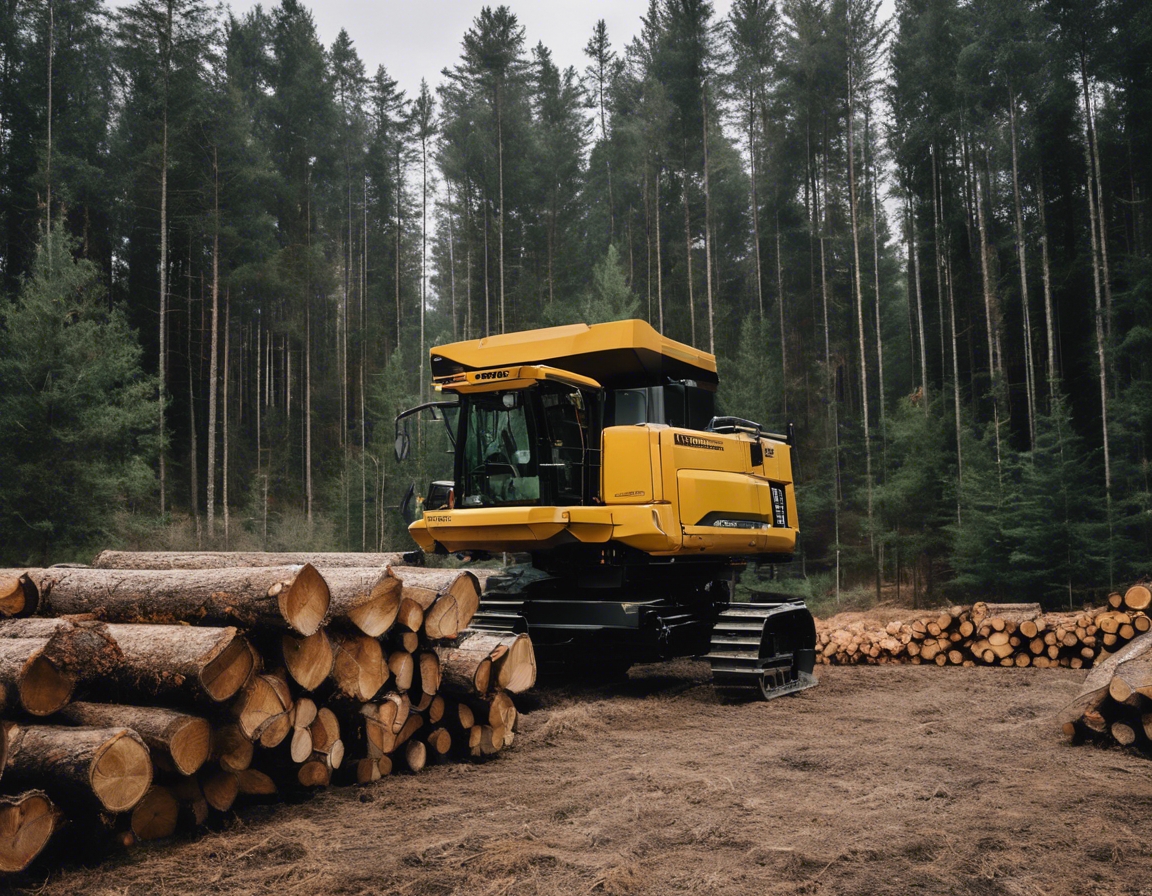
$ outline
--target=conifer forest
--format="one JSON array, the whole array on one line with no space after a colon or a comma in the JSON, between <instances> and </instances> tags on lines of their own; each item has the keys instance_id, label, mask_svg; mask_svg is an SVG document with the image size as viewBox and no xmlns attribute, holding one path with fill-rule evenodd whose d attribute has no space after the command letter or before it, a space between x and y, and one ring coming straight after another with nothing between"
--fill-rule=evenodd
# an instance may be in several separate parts
<instances>
[{"instance_id":1,"label":"conifer forest","mask_svg":"<svg viewBox=\"0 0 1152 896\"><path fill-rule=\"evenodd\" d=\"M431 436L402 464L393 455L395 414L429 397L428 351L435 344L542 326L636 317L719 358L721 408L779 431L793 422L802 550L778 575L813 593L898 587L909 597L1029 599L1068 607L1149 571L1152 561L1152 8L1146 0L900 0L883 11L878 0L736 0L720 14L709 0L653 0L629 35L591 29L580 67L562 67L507 6L480 7L451 57L408 96L384 67L368 71L349 32L324 45L308 7L294 0L237 14L202 0L0 0L0 565L87 560L101 547L409 550L398 508L409 486L452 475Z\"/></svg>"}]
</instances>

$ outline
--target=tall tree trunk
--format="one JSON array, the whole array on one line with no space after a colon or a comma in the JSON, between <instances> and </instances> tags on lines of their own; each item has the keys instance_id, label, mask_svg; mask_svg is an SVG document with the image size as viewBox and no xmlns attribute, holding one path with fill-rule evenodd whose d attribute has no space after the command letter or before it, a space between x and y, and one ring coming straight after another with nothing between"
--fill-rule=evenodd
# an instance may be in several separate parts
<instances>
[{"instance_id":1,"label":"tall tree trunk","mask_svg":"<svg viewBox=\"0 0 1152 896\"><path fill-rule=\"evenodd\" d=\"M756 286L759 316L762 321L764 316L763 284L761 254L758 192L755 135L755 107L754 96L750 93L749 98L748 138L749 143L751 216L753 227L754 255L756 277Z\"/></svg>"},{"instance_id":2,"label":"tall tree trunk","mask_svg":"<svg viewBox=\"0 0 1152 896\"><path fill-rule=\"evenodd\" d=\"M165 425L167 349L168 242L167 235L167 147L168 141L167 108L165 99L162 126L161 180L160 224L160 263L159 360L159 466L160 513L163 517L166 512L166 431Z\"/></svg>"},{"instance_id":3,"label":"tall tree trunk","mask_svg":"<svg viewBox=\"0 0 1152 896\"><path fill-rule=\"evenodd\" d=\"M191 233L189 241L187 308L186 360L187 364L190 435L190 506L195 523L196 539L198 549L202 547L202 532L198 496L198 445L195 406L194 375L192 361L192 314Z\"/></svg>"},{"instance_id":4,"label":"tall tree trunk","mask_svg":"<svg viewBox=\"0 0 1152 896\"><path fill-rule=\"evenodd\" d=\"M47 69L47 103L46 116L47 120L45 190L45 235L48 263L50 273L52 268L52 174L53 140L52 130L53 116L53 74L54 52L54 0L48 0Z\"/></svg>"},{"instance_id":5,"label":"tall tree trunk","mask_svg":"<svg viewBox=\"0 0 1152 896\"><path fill-rule=\"evenodd\" d=\"M1084 101L1086 122L1089 174L1089 190L1095 189L1095 212L1098 231L1098 251L1100 258L1102 287L1104 296L1105 317L1104 326L1106 341L1111 344L1112 334L1112 303L1110 274L1107 247L1107 229L1099 150L1086 65L1086 55L1082 49L1079 54L1079 63Z\"/></svg>"},{"instance_id":6,"label":"tall tree trunk","mask_svg":"<svg viewBox=\"0 0 1152 896\"><path fill-rule=\"evenodd\" d=\"M834 539L836 556L835 594L837 603L840 598L840 470L837 375L831 364L829 319L828 315L829 295L827 278L826 247L827 212L828 196L826 129L825 131L824 169L821 186L822 192L819 199L814 198L818 206L815 210L820 222L819 244L821 292L823 311L825 377L828 399L830 434L834 448L833 489L834 521Z\"/></svg>"},{"instance_id":7,"label":"tall tree trunk","mask_svg":"<svg viewBox=\"0 0 1152 896\"><path fill-rule=\"evenodd\" d=\"M422 214L421 237L421 274L420 297L420 346L417 371L421 370L426 355L425 346L425 323L426 301L427 267L426 249L427 245L427 140L425 136L421 138L422 184ZM424 387L425 377L420 376L420 395L422 402L425 394Z\"/></svg>"},{"instance_id":8,"label":"tall tree trunk","mask_svg":"<svg viewBox=\"0 0 1152 896\"><path fill-rule=\"evenodd\" d=\"M1037 179L1037 206L1040 232L1039 237L1041 252L1042 280L1043 285L1047 352L1047 365L1046 369L1049 392L1050 410L1052 399L1056 397L1057 384L1054 318L1052 305L1049 248L1047 234L1043 171L1039 171Z\"/></svg>"},{"instance_id":9,"label":"tall tree trunk","mask_svg":"<svg viewBox=\"0 0 1152 896\"><path fill-rule=\"evenodd\" d=\"M779 321L782 381L781 391L783 406L783 413L786 420L788 416L788 373L784 299L783 268L781 252L781 238L778 208L775 214L775 231L776 253L777 298Z\"/></svg>"},{"instance_id":10,"label":"tall tree trunk","mask_svg":"<svg viewBox=\"0 0 1152 896\"><path fill-rule=\"evenodd\" d=\"M396 320L396 341L395 346L398 350L401 345L401 324L402 320L401 299L401 259L402 197L401 180L402 176L401 167L401 149L398 141L396 159L396 195L394 283Z\"/></svg>"},{"instance_id":11,"label":"tall tree trunk","mask_svg":"<svg viewBox=\"0 0 1152 896\"><path fill-rule=\"evenodd\" d=\"M217 147L213 147L214 207L214 222L212 272L211 343L209 369L209 393L207 463L206 477L207 489L206 511L209 539L215 539L215 494L218 372L219 270L219 176Z\"/></svg>"},{"instance_id":12,"label":"tall tree trunk","mask_svg":"<svg viewBox=\"0 0 1152 896\"><path fill-rule=\"evenodd\" d=\"M497 83L497 134L498 164L499 211L498 230L499 291L500 307L500 332L504 333L506 328L505 309L505 276L504 243L505 210L504 201L502 120L502 85Z\"/></svg>"},{"instance_id":13,"label":"tall tree trunk","mask_svg":"<svg viewBox=\"0 0 1152 896\"><path fill-rule=\"evenodd\" d=\"M654 207L655 215L655 229L657 296L658 328L660 333L664 334L664 312L662 282L662 260L660 214L660 177L662 165L658 160L656 167Z\"/></svg>"},{"instance_id":14,"label":"tall tree trunk","mask_svg":"<svg viewBox=\"0 0 1152 896\"><path fill-rule=\"evenodd\" d=\"M929 389L927 379L925 341L925 333L919 253L919 248L917 240L916 217L913 199L909 194L910 249L913 265L915 284L915 304L916 318L920 348L920 365L922 400L925 415L929 414Z\"/></svg>"},{"instance_id":15,"label":"tall tree trunk","mask_svg":"<svg viewBox=\"0 0 1152 896\"><path fill-rule=\"evenodd\" d=\"M1030 448L1035 448L1036 430L1035 420L1036 406L1029 295L1027 284L1027 266L1023 216L1019 184L1015 94L1009 84L1009 104L1014 208L1019 268L1024 335L1024 349L1026 372L1025 378Z\"/></svg>"},{"instance_id":16,"label":"tall tree trunk","mask_svg":"<svg viewBox=\"0 0 1152 896\"><path fill-rule=\"evenodd\" d=\"M456 286L454 252L454 216L452 206L452 199L451 180L446 177L445 181L447 193L447 214L449 229L449 264L450 298L453 340L458 339L458 332L456 298ZM550 238L549 251L549 282L551 291L551 240Z\"/></svg>"},{"instance_id":17,"label":"tall tree trunk","mask_svg":"<svg viewBox=\"0 0 1152 896\"><path fill-rule=\"evenodd\" d=\"M362 214L360 278L360 321L359 332L360 348L359 371L359 396L360 414L359 421L362 524L361 541L361 551L367 551L367 521L366 441L365 379L368 335L366 303L367 299L368 229L367 206L367 180L365 175L362 180L363 193Z\"/></svg>"},{"instance_id":18,"label":"tall tree trunk","mask_svg":"<svg viewBox=\"0 0 1152 896\"><path fill-rule=\"evenodd\" d=\"M652 310L652 242L651 208L649 190L649 166L646 161L644 168L643 193L645 224L646 256L647 321L651 324L653 319Z\"/></svg>"},{"instance_id":19,"label":"tall tree trunk","mask_svg":"<svg viewBox=\"0 0 1152 896\"><path fill-rule=\"evenodd\" d=\"M692 263L692 245L690 223L689 198L688 194L689 184L689 176L686 162L683 174L683 188L682 193L684 216L685 240L686 251L687 291L688 303L690 314L690 324L691 342L693 346L697 346L696 335L696 327L693 292ZM687 152L685 146L685 157Z\"/></svg>"},{"instance_id":20,"label":"tall tree trunk","mask_svg":"<svg viewBox=\"0 0 1152 896\"><path fill-rule=\"evenodd\" d=\"M709 352L715 353L714 334L714 319L712 273L711 209L710 198L707 97L706 99L706 81L702 93L703 145L703 171L705 202L705 220L704 224L706 265L706 287L708 314Z\"/></svg>"},{"instance_id":21,"label":"tall tree trunk","mask_svg":"<svg viewBox=\"0 0 1152 896\"><path fill-rule=\"evenodd\" d=\"M1106 310L1102 302L1100 240L1098 232L1098 221L1092 182L1093 174L1089 147L1085 146L1088 165L1088 177L1087 192L1089 207L1095 313L1095 331L1102 416L1102 434L1106 492L1110 506L1111 490L1111 473L1109 443L1107 384L1106 331L1105 320Z\"/></svg>"},{"instance_id":22,"label":"tall tree trunk","mask_svg":"<svg viewBox=\"0 0 1152 896\"><path fill-rule=\"evenodd\" d=\"M935 266L941 353L941 381L943 377L946 362L944 332L943 293L943 265L941 247L942 240L941 233L943 225L943 199L941 194L938 152L934 143L931 150L933 185L933 235Z\"/></svg>"},{"instance_id":23,"label":"tall tree trunk","mask_svg":"<svg viewBox=\"0 0 1152 896\"><path fill-rule=\"evenodd\" d=\"M947 290L952 351L953 394L957 468L957 520L959 525L961 512L960 493L960 486L962 486L962 439L961 396L959 382L958 355L958 343L955 312L955 302L951 272L950 249L950 240L946 243L945 266L945 282Z\"/></svg>"},{"instance_id":24,"label":"tall tree trunk","mask_svg":"<svg viewBox=\"0 0 1152 896\"><path fill-rule=\"evenodd\" d=\"M855 86L850 63L848 79L848 99L847 132L850 211L853 247L854 287L856 298L856 309L861 389L863 433L866 464L867 509L869 528L869 541L875 556L875 543L872 531L873 509L873 490L866 346L859 243L858 202L855 173L854 143Z\"/></svg>"},{"instance_id":25,"label":"tall tree trunk","mask_svg":"<svg viewBox=\"0 0 1152 896\"><path fill-rule=\"evenodd\" d=\"M224 329L223 386L223 447L222 470L222 504L225 550L229 547L229 423L230 340L230 288L225 295Z\"/></svg>"},{"instance_id":26,"label":"tall tree trunk","mask_svg":"<svg viewBox=\"0 0 1152 896\"><path fill-rule=\"evenodd\" d=\"M312 465L312 389L311 366L311 296L309 291L305 325L306 332L305 347L305 455L306 477L306 512L309 529L310 533L313 525L313 488Z\"/></svg>"},{"instance_id":27,"label":"tall tree trunk","mask_svg":"<svg viewBox=\"0 0 1152 896\"><path fill-rule=\"evenodd\" d=\"M999 311L990 269L989 252L985 211L984 207L985 201L982 195L980 173L977 166L975 173L975 197L979 235L982 290L986 315L986 329L989 364L990 389L993 406L997 469L1001 469L1000 418L1000 401L1001 379L998 361L998 354L995 347L998 338L995 334L999 327Z\"/></svg>"},{"instance_id":28,"label":"tall tree trunk","mask_svg":"<svg viewBox=\"0 0 1152 896\"><path fill-rule=\"evenodd\" d=\"M874 156L871 152L870 125L870 106L865 106L865 163L870 187L873 251L875 310L875 320L878 364L879 418L882 448L886 459L886 428L883 344L880 284L880 263L878 231L879 227L877 193L878 174L876 169Z\"/></svg>"}]
</instances>

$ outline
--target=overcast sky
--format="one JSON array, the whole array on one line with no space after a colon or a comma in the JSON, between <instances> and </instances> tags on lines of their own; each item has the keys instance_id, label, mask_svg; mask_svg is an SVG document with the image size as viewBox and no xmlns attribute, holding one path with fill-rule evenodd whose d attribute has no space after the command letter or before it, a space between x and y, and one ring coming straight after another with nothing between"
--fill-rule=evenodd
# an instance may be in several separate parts
<instances>
[{"instance_id":1,"label":"overcast sky","mask_svg":"<svg viewBox=\"0 0 1152 896\"><path fill-rule=\"evenodd\" d=\"M426 78L434 88L440 80L440 71L458 62L462 38L486 0L317 0L304 2L311 9L321 41L330 48L341 28L347 30L371 77L382 63L410 97L417 94L421 78ZM619 52L640 29L640 18L647 10L648 0L510 0L508 4L526 30L526 50L542 41L553 53L554 61L562 68L572 65L582 72L588 61L582 52L597 20L604 18L613 47ZM231 0L229 4L237 16L257 5L256 0ZM727 15L732 0L713 0L717 20ZM125 6L131 0L110 0L113 6ZM265 10L278 4L264 0ZM487 0L487 5L498 6L500 0Z\"/></svg>"}]
</instances>

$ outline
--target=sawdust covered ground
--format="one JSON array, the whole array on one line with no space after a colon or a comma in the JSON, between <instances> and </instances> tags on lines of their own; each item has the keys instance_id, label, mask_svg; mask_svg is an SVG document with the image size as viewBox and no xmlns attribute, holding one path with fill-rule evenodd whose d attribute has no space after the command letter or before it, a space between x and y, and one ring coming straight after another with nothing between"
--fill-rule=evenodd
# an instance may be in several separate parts
<instances>
[{"instance_id":1,"label":"sawdust covered ground","mask_svg":"<svg viewBox=\"0 0 1152 896\"><path fill-rule=\"evenodd\" d=\"M766 704L723 705L714 698L703 663L683 661L633 670L627 684L580 691L551 687L538 691L512 751L486 766L438 766L416 777L397 776L368 788L333 789L301 805L247 809L220 829L191 840L144 847L91 868L78 865L22 880L23 887L41 894L414 894L756 894L1113 894L1152 893L1152 764L1121 751L1069 746L1052 717L1076 692L1084 673L1065 670L939 668L907 666L819 668L820 687Z\"/></svg>"}]
</instances>

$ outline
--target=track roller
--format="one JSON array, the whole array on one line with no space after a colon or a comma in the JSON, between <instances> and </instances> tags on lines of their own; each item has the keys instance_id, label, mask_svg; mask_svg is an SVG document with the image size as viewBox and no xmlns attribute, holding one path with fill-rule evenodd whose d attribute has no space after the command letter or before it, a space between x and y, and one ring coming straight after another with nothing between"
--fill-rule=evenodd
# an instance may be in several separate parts
<instances>
[{"instance_id":1,"label":"track roller","mask_svg":"<svg viewBox=\"0 0 1152 896\"><path fill-rule=\"evenodd\" d=\"M817 683L813 674L816 642L814 620L803 603L797 602L731 604L720 614L713 629L710 652L704 657L711 663L714 687L721 696L737 700L768 699L809 688Z\"/></svg>"}]
</instances>

